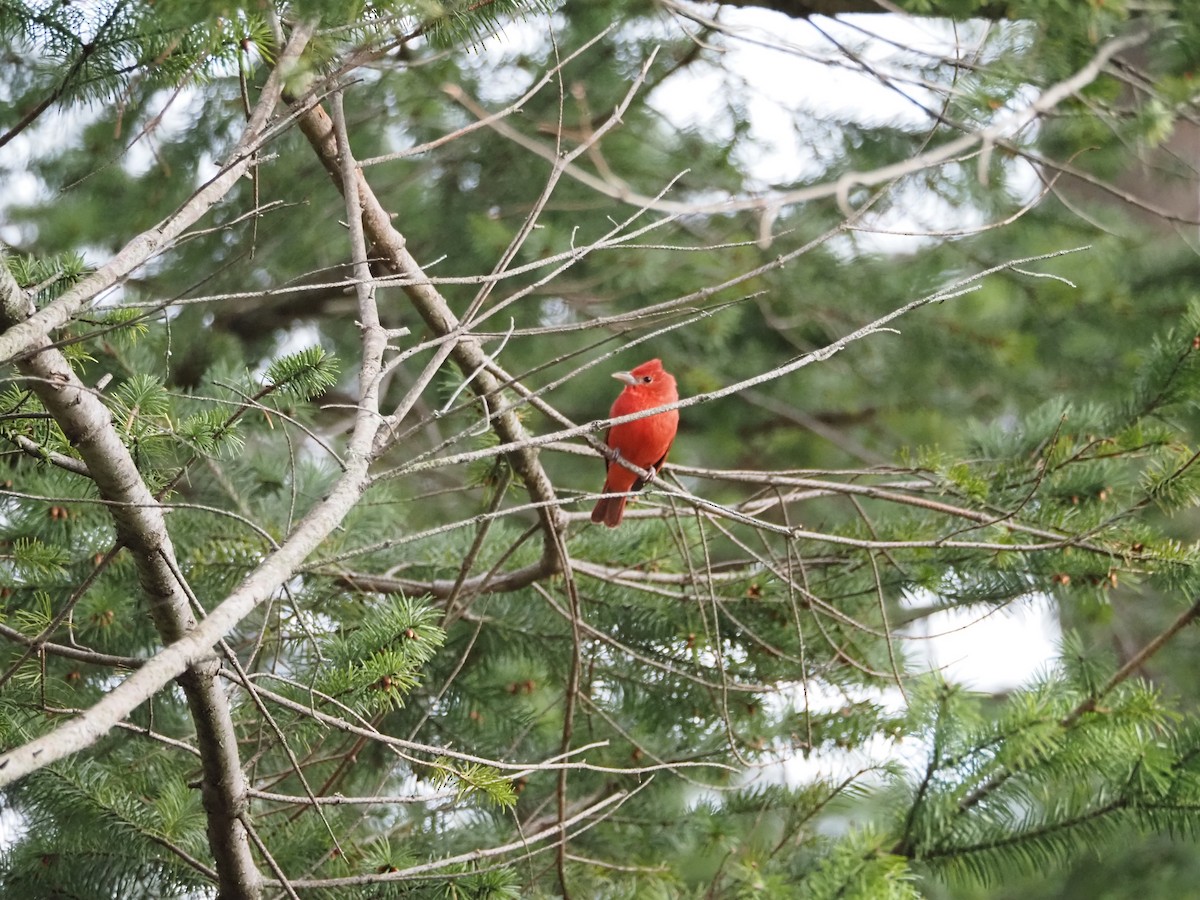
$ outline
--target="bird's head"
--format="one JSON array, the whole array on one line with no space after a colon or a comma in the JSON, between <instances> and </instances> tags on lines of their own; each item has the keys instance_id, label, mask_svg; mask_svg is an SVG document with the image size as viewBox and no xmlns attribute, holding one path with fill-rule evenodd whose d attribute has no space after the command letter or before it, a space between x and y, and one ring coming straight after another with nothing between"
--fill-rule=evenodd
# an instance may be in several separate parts
<instances>
[{"instance_id":1,"label":"bird's head","mask_svg":"<svg viewBox=\"0 0 1200 900\"><path fill-rule=\"evenodd\" d=\"M656 358L643 363L629 371L613 373L614 378L632 387L645 386L651 386L668 382L673 383L674 379L664 370L660 359Z\"/></svg>"}]
</instances>

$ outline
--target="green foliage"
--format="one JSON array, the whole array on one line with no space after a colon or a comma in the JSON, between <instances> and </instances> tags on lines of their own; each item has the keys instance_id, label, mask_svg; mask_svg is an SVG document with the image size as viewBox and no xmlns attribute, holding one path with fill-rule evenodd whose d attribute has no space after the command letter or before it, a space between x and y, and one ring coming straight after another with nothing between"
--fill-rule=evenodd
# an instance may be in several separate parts
<instances>
[{"instance_id":1,"label":"green foliage","mask_svg":"<svg viewBox=\"0 0 1200 900\"><path fill-rule=\"evenodd\" d=\"M73 894L85 896L176 896L201 887L201 881L177 860L162 859L156 837L168 834L158 812L173 807L175 817L170 834L182 846L203 847L203 821L194 793L186 800L177 786L155 785L146 766L132 779L90 762L77 763L44 773L24 784L18 794L27 816L28 839L6 848L0 859L0 879L4 896L38 898ZM68 819L79 827L63 830L59 823Z\"/></svg>"},{"instance_id":2,"label":"green foliage","mask_svg":"<svg viewBox=\"0 0 1200 900\"><path fill-rule=\"evenodd\" d=\"M77 282L89 270L80 254L67 253L48 257L37 257L18 254L6 255L5 260L7 267L20 286L29 289L37 288L37 299L40 305L55 299Z\"/></svg>"},{"instance_id":3,"label":"green foliage","mask_svg":"<svg viewBox=\"0 0 1200 900\"><path fill-rule=\"evenodd\" d=\"M210 408L201 410L179 421L174 428L174 434L199 454L210 456L229 457L237 454L245 446L234 425L222 410Z\"/></svg>"},{"instance_id":4,"label":"green foliage","mask_svg":"<svg viewBox=\"0 0 1200 900\"><path fill-rule=\"evenodd\" d=\"M319 346L313 346L273 361L266 374L266 381L273 388L303 400L308 400L318 396L337 384L339 371L337 360Z\"/></svg>"},{"instance_id":5,"label":"green foliage","mask_svg":"<svg viewBox=\"0 0 1200 900\"><path fill-rule=\"evenodd\" d=\"M516 794L509 780L504 778L492 767L475 764L456 765L449 758L443 757L433 762L432 766L437 773L433 781L436 786L441 788L453 783L456 789L456 799L460 801L477 792L487 797L489 801L499 807L508 808L516 804Z\"/></svg>"},{"instance_id":6,"label":"green foliage","mask_svg":"<svg viewBox=\"0 0 1200 900\"><path fill-rule=\"evenodd\" d=\"M847 897L878 897L890 900L909 900L920 896L912 883L913 877L902 858L879 852L876 840L871 833L859 833L852 839L839 842L813 873L802 882L807 895L822 898Z\"/></svg>"},{"instance_id":7,"label":"green foliage","mask_svg":"<svg viewBox=\"0 0 1200 900\"><path fill-rule=\"evenodd\" d=\"M1013 872L1058 868L1122 833L1122 827L1165 829L1181 836L1194 832L1194 810L1199 799L1194 771L1195 737L1190 728L1180 728L1156 691L1147 685L1128 682L1097 703L1107 671L1075 640L1065 647L1062 667L1045 679L1008 697L1001 707L984 716L980 700L932 681L926 687L926 700L914 708L930 734L930 751L924 770L904 786L904 800L895 802L903 817L894 851L921 861L958 883L1001 883Z\"/></svg>"},{"instance_id":8,"label":"green foliage","mask_svg":"<svg viewBox=\"0 0 1200 900\"><path fill-rule=\"evenodd\" d=\"M362 620L352 631L338 635L330 641L326 651L328 662L320 687L321 692L357 709L362 714L390 709L403 704L404 697L416 687L423 664L429 660L444 641L444 633L435 625L436 615L434 610L401 597L392 599L387 607Z\"/></svg>"},{"instance_id":9,"label":"green foliage","mask_svg":"<svg viewBox=\"0 0 1200 900\"><path fill-rule=\"evenodd\" d=\"M433 45L442 49L463 45L475 50L480 50L485 39L500 31L514 20L521 21L536 13L549 14L557 4L548 0L502 0L496 3L482 4L460 0L453 2L438 2L434 0L418 0L412 5L417 16L427 23L425 31Z\"/></svg>"}]
</instances>

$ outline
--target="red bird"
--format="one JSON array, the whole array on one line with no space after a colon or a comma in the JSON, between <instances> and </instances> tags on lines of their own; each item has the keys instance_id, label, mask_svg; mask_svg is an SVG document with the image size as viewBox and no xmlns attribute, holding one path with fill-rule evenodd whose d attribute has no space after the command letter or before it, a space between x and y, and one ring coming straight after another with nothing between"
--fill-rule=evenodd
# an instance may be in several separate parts
<instances>
[{"instance_id":1,"label":"red bird","mask_svg":"<svg viewBox=\"0 0 1200 900\"><path fill-rule=\"evenodd\" d=\"M618 456L641 469L657 472L663 464L676 435L679 421L678 410L674 409L610 427L605 442ZM659 359L652 359L627 372L614 373L613 377L627 384L610 409L610 419L673 403L679 399L675 379L664 370ZM639 491L646 482L616 460L609 460L603 493ZM627 496L600 498L591 514L591 521L614 527L621 523Z\"/></svg>"}]
</instances>

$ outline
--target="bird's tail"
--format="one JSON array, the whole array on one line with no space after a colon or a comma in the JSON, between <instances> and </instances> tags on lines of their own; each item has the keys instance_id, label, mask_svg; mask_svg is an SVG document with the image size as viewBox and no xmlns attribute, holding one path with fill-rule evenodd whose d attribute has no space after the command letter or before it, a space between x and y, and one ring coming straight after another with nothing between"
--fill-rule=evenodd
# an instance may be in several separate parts
<instances>
[{"instance_id":1,"label":"bird's tail","mask_svg":"<svg viewBox=\"0 0 1200 900\"><path fill-rule=\"evenodd\" d=\"M627 498L623 496L603 497L598 501L591 514L591 521L597 523L603 522L608 528L616 527L622 520Z\"/></svg>"}]
</instances>

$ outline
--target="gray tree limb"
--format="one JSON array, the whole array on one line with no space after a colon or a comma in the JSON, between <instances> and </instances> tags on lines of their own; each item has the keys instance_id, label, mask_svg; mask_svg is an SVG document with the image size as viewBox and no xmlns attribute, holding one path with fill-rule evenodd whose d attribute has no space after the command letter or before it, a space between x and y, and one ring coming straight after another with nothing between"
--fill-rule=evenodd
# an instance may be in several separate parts
<instances>
[{"instance_id":1,"label":"gray tree limb","mask_svg":"<svg viewBox=\"0 0 1200 900\"><path fill-rule=\"evenodd\" d=\"M478 339L467 335L444 297L430 281L420 265L407 249L404 236L393 226L391 218L359 168L356 175L364 232L376 255L381 256L390 270L408 280L403 289L428 326L438 335L456 335L450 353L457 366L471 381L471 389L484 400L489 410L502 408L501 384L487 368L490 360ZM565 529L565 520L559 510L553 484L538 459L538 450L527 442L527 433L514 410L508 409L496 415L491 424L506 445L515 445L506 456L533 502L542 525L544 571L553 572L558 565L558 549L554 535ZM343 190L342 174L333 122L322 107L316 106L301 116L299 126L338 189ZM386 449L385 433L381 433L376 452Z\"/></svg>"},{"instance_id":2,"label":"gray tree limb","mask_svg":"<svg viewBox=\"0 0 1200 900\"><path fill-rule=\"evenodd\" d=\"M30 379L29 386L79 453L102 498L107 499L119 541L132 553L153 622L164 644L176 642L196 626L162 509L142 478L131 455L115 427L109 409L74 373L65 356L43 336L18 363L19 372ZM261 895L262 879L251 854L247 834L241 820L247 802L246 787L237 750L237 737L228 700L215 678L219 667L215 661L192 663L178 676L195 724L202 765L201 794L207 820L207 832L222 898L254 900ZM29 317L33 309L0 257L0 324L10 328Z\"/></svg>"},{"instance_id":3,"label":"gray tree limb","mask_svg":"<svg viewBox=\"0 0 1200 900\"><path fill-rule=\"evenodd\" d=\"M252 151L260 139L283 90L283 72L299 55L311 35L310 27L298 27L269 77L230 163L169 219L133 240L106 265L40 312L26 298L0 258L0 357L7 359L22 353L17 369L30 379L30 387L82 457L86 472L109 505L119 542L132 553L152 619L165 646L177 643L197 627L162 509L141 476L113 423L109 409L77 377L63 354L51 345L48 335L102 292L164 248L225 195L253 163ZM244 819L248 801L230 705L216 678L219 664L205 654L196 654L176 671L195 725L202 766L201 792L220 895L227 900L258 900L262 891L262 877L255 864ZM37 766L48 764L50 756L26 745L13 753L28 749ZM7 773L12 780L20 776L19 766ZM98 732L83 747L105 733Z\"/></svg>"}]
</instances>

